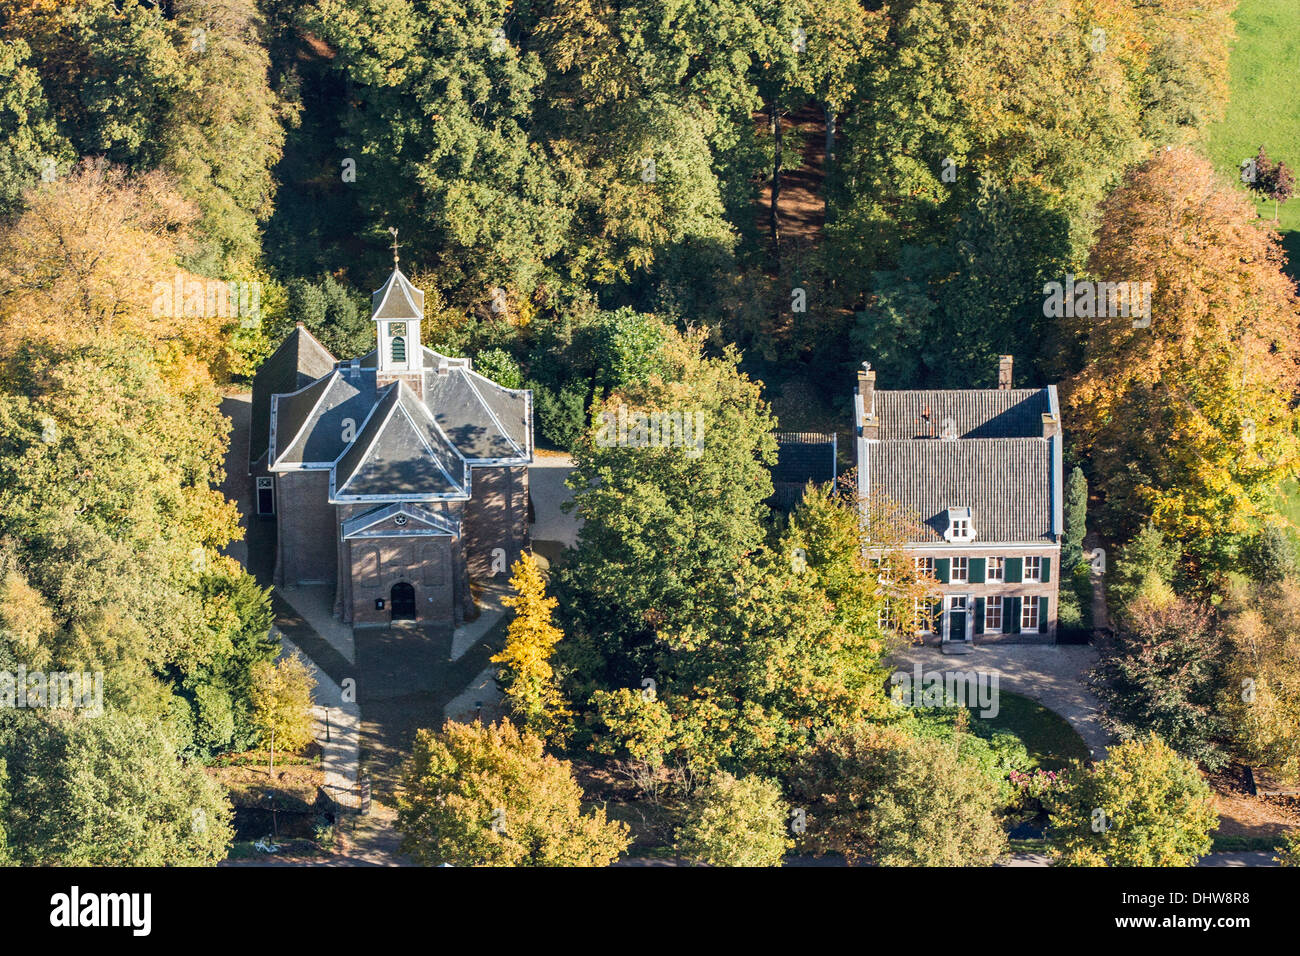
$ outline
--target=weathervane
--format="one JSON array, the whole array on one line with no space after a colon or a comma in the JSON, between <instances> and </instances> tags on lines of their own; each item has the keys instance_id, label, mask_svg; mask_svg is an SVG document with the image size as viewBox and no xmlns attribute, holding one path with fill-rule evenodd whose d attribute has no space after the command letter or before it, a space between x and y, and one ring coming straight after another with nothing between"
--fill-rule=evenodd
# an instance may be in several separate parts
<instances>
[{"instance_id":1,"label":"weathervane","mask_svg":"<svg viewBox=\"0 0 1300 956\"><path fill-rule=\"evenodd\" d=\"M395 227L388 227L388 231L393 235L393 244L394 266L397 267L399 262L398 245L397 237L398 235L398 229Z\"/></svg>"}]
</instances>

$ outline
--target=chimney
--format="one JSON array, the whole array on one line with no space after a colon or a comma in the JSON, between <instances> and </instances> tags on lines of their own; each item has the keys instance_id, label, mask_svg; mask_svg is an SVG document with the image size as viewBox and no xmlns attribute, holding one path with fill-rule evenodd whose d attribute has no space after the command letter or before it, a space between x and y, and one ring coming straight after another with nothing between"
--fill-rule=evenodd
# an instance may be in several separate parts
<instances>
[{"instance_id":1,"label":"chimney","mask_svg":"<svg viewBox=\"0 0 1300 956\"><path fill-rule=\"evenodd\" d=\"M871 440L878 440L880 436L880 423L875 411L874 400L876 372L870 368L870 362L863 362L858 374L858 387L857 385L859 423L861 437Z\"/></svg>"},{"instance_id":2,"label":"chimney","mask_svg":"<svg viewBox=\"0 0 1300 956\"><path fill-rule=\"evenodd\" d=\"M1000 390L1010 390L1012 387L1013 363L1013 355L1002 355L999 357L998 378L998 383L997 388Z\"/></svg>"},{"instance_id":3,"label":"chimney","mask_svg":"<svg viewBox=\"0 0 1300 956\"><path fill-rule=\"evenodd\" d=\"M1061 436L1061 429L1059 416L1051 413L1042 413L1043 439L1049 439Z\"/></svg>"}]
</instances>

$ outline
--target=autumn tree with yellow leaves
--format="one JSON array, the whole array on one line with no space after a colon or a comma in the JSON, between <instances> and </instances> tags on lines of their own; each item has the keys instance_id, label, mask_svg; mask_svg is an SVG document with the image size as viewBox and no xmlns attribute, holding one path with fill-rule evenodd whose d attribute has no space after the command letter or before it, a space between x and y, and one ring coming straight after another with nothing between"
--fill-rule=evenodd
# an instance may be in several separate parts
<instances>
[{"instance_id":1,"label":"autumn tree with yellow leaves","mask_svg":"<svg viewBox=\"0 0 1300 956\"><path fill-rule=\"evenodd\" d=\"M1102 206L1102 223L1088 264L1091 276L1103 282L1150 283L1150 318L1123 313L1065 320L1083 347L1084 368L1063 386L1067 431L1077 452L1089 458L1112 535L1124 540L1148 519L1169 538L1182 543L1193 567L1209 572L1229 565L1270 508L1279 484L1300 465L1300 414L1291 401L1300 386L1300 302L1287 275L1277 234L1259 221L1250 200L1218 177L1208 161L1190 150L1169 148L1134 169Z\"/></svg>"},{"instance_id":2,"label":"autumn tree with yellow leaves","mask_svg":"<svg viewBox=\"0 0 1300 956\"><path fill-rule=\"evenodd\" d=\"M536 557L526 551L512 567L511 586L516 594L504 598L502 603L515 610L515 616L508 628L506 645L491 661L503 665L498 675L510 711L526 728L552 741L562 742L566 735L571 712L558 687L551 661L555 646L565 634L552 623L552 614L558 602L545 594L545 579Z\"/></svg>"}]
</instances>

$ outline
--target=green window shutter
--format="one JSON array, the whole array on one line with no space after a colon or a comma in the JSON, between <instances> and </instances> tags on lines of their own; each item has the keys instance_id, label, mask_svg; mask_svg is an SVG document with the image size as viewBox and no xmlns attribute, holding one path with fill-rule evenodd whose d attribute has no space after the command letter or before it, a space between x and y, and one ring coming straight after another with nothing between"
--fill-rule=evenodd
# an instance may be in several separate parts
<instances>
[{"instance_id":1,"label":"green window shutter","mask_svg":"<svg viewBox=\"0 0 1300 956\"><path fill-rule=\"evenodd\" d=\"M1050 581L1051 567L1051 557L1043 557L1041 561L1041 581L1045 583Z\"/></svg>"},{"instance_id":2,"label":"green window shutter","mask_svg":"<svg viewBox=\"0 0 1300 956\"><path fill-rule=\"evenodd\" d=\"M1001 630L1004 634L1011 633L1011 607L1014 599L1004 596L1002 599L1002 607Z\"/></svg>"},{"instance_id":3,"label":"green window shutter","mask_svg":"<svg viewBox=\"0 0 1300 956\"><path fill-rule=\"evenodd\" d=\"M935 565L935 575L937 580L942 583L947 583L949 579L950 558L941 558L936 560Z\"/></svg>"},{"instance_id":4,"label":"green window shutter","mask_svg":"<svg viewBox=\"0 0 1300 956\"><path fill-rule=\"evenodd\" d=\"M1004 603L1010 603L1011 623L1011 629L1009 633L1020 634L1021 630L1020 620L1021 616L1021 598L1014 598L1006 599Z\"/></svg>"},{"instance_id":5,"label":"green window shutter","mask_svg":"<svg viewBox=\"0 0 1300 956\"><path fill-rule=\"evenodd\" d=\"M970 583L983 583L985 580L985 572L986 562L985 558L977 557L969 560L969 579Z\"/></svg>"},{"instance_id":6,"label":"green window shutter","mask_svg":"<svg viewBox=\"0 0 1300 956\"><path fill-rule=\"evenodd\" d=\"M1023 557L1008 557L1005 561L1005 581L1009 583L1017 583L1022 581L1023 575Z\"/></svg>"},{"instance_id":7,"label":"green window shutter","mask_svg":"<svg viewBox=\"0 0 1300 956\"><path fill-rule=\"evenodd\" d=\"M984 634L985 612L985 599L982 597L977 597L974 602L975 610L973 633L980 634Z\"/></svg>"},{"instance_id":8,"label":"green window shutter","mask_svg":"<svg viewBox=\"0 0 1300 956\"><path fill-rule=\"evenodd\" d=\"M1048 611L1049 599L1046 595L1039 598L1039 625L1038 627L1039 633L1048 633Z\"/></svg>"}]
</instances>

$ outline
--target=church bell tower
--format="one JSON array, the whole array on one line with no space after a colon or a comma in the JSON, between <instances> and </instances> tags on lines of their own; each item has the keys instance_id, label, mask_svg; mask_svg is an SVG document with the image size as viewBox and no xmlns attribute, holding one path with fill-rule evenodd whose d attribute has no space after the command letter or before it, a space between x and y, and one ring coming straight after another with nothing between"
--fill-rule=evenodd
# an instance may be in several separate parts
<instances>
[{"instance_id":1,"label":"church bell tower","mask_svg":"<svg viewBox=\"0 0 1300 956\"><path fill-rule=\"evenodd\" d=\"M400 270L396 236L398 230L389 228L393 235L394 269L385 283L372 294L372 320L376 325L378 349L377 360L377 385L381 387L402 379L423 398L424 353L421 344L420 327L423 316L424 293L415 287Z\"/></svg>"}]
</instances>

